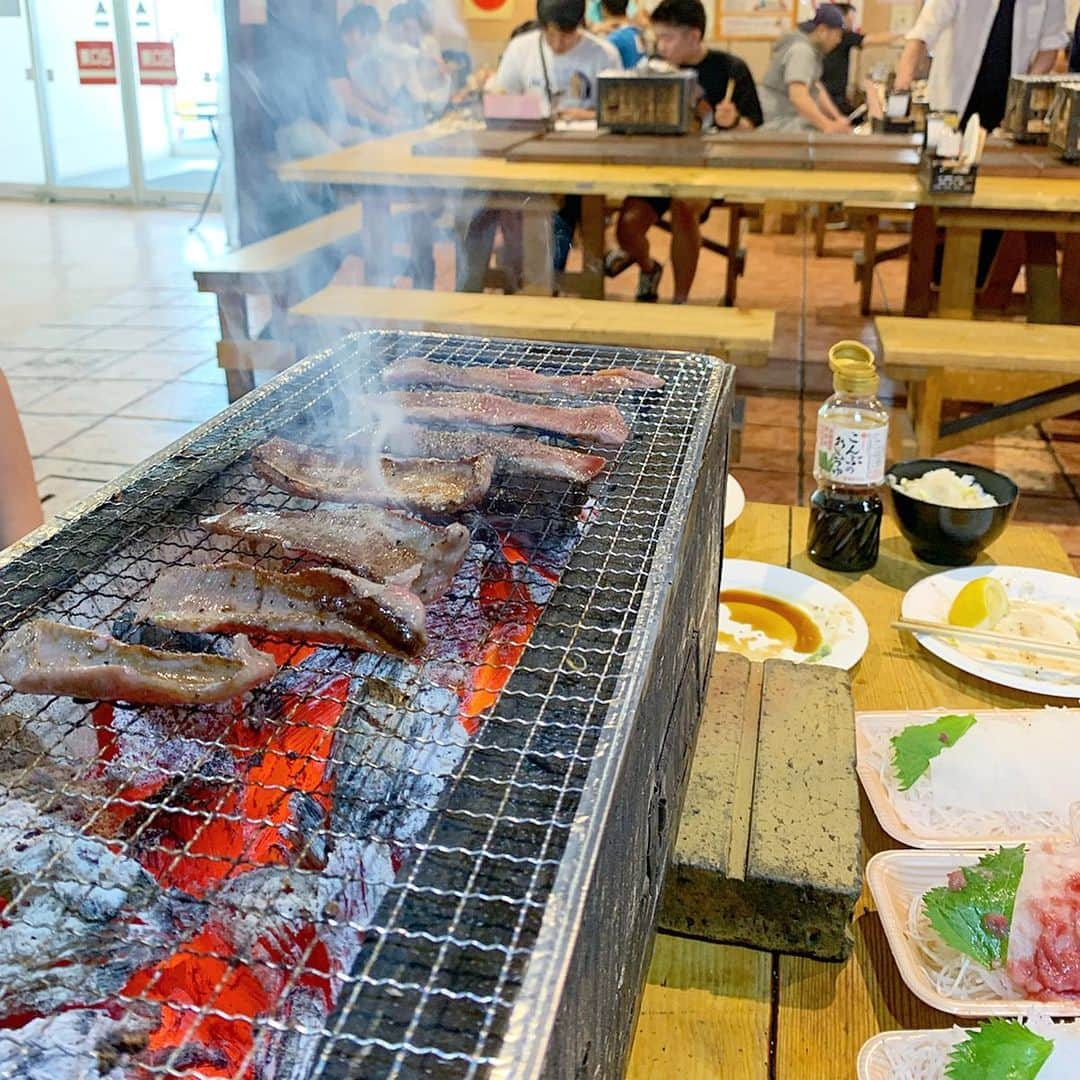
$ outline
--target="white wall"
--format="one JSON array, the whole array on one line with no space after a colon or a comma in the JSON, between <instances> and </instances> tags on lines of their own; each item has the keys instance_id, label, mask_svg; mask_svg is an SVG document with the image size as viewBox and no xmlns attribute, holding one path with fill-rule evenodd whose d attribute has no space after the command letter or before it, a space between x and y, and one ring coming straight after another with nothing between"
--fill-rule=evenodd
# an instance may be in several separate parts
<instances>
[{"instance_id":1,"label":"white wall","mask_svg":"<svg viewBox=\"0 0 1080 1080\"><path fill-rule=\"evenodd\" d=\"M34 84L26 79L26 69L32 66L24 14L20 17L0 16L0 101L4 102L0 116L0 183L39 184L45 181Z\"/></svg>"}]
</instances>

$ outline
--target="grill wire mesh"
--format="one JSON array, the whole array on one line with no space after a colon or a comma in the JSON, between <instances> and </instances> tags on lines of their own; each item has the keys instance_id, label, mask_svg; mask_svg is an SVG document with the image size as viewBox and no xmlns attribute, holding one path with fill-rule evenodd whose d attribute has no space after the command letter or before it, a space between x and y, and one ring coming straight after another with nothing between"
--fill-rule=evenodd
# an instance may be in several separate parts
<instances>
[{"instance_id":1,"label":"grill wire mesh","mask_svg":"<svg viewBox=\"0 0 1080 1080\"><path fill-rule=\"evenodd\" d=\"M286 496L253 476L245 454L272 434L328 444L349 428L347 400L370 385L372 368L399 354L463 364L520 364L560 375L625 365L664 375L664 389L625 392L616 399L634 434L589 488L523 477L498 478L480 514L468 515L474 544L453 589L428 612L433 646L418 664L327 647L290 649L278 676L237 709L163 710L19 695L0 682L0 1023L0 1075L101 1076L476 1076L493 1064L618 687L658 538L669 520L693 433L706 426L717 367L710 359L612 349L385 333L359 336L293 369L130 479L105 502L0 571L0 629L7 631L36 614L169 648L206 646L141 637L130 615L162 568L235 555L271 569L289 569L293 560L202 529L199 518L233 506L267 509L316 505ZM462 703L485 667L514 671L477 723L463 722ZM540 615L522 654L521 631L531 604Z\"/></svg>"}]
</instances>

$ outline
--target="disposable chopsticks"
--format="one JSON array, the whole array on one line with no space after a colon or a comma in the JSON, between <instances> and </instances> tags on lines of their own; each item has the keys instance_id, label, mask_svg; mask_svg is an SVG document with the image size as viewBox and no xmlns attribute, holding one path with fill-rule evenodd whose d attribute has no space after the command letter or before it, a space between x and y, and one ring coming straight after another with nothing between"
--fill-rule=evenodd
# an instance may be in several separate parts
<instances>
[{"instance_id":1,"label":"disposable chopsticks","mask_svg":"<svg viewBox=\"0 0 1080 1080\"><path fill-rule=\"evenodd\" d=\"M1080 660L1080 647L998 633L993 631L959 627L927 620L901 619L891 623L893 629L950 638L975 644L991 645L1006 649L1018 650L1060 658Z\"/></svg>"}]
</instances>

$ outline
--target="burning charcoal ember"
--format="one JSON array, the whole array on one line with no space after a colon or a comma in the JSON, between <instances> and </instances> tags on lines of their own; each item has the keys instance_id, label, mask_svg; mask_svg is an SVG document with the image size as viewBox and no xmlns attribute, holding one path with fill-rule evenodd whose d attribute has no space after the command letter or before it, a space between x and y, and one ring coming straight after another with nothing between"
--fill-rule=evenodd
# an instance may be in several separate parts
<instances>
[{"instance_id":1,"label":"burning charcoal ember","mask_svg":"<svg viewBox=\"0 0 1080 1080\"><path fill-rule=\"evenodd\" d=\"M495 391L500 393L515 392L540 395L559 394L570 396L587 396L595 393L616 392L628 389L656 389L665 386L664 378L625 368L611 368L583 374L551 375L516 366L464 366L435 362L419 357L402 357L392 361L383 369L381 377L384 385L391 388L421 385Z\"/></svg>"},{"instance_id":2,"label":"burning charcoal ember","mask_svg":"<svg viewBox=\"0 0 1080 1080\"><path fill-rule=\"evenodd\" d=\"M341 503L370 503L444 517L479 504L487 494L493 478L495 458L485 455L450 461L422 458L398 458L357 454L355 450L325 451L274 437L252 452L252 467L256 474L282 490L298 496Z\"/></svg>"},{"instance_id":3,"label":"burning charcoal ember","mask_svg":"<svg viewBox=\"0 0 1080 1080\"><path fill-rule=\"evenodd\" d=\"M184 653L173 653L125 644L108 635L38 618L25 624L8 637L0 653L0 674L19 692L160 704L198 704L228 700L270 680L278 668L270 656L253 648L242 634L234 638L231 657Z\"/></svg>"},{"instance_id":4,"label":"burning charcoal ember","mask_svg":"<svg viewBox=\"0 0 1080 1080\"><path fill-rule=\"evenodd\" d=\"M459 523L441 527L411 516L370 505L351 509L261 512L246 512L236 509L203 520L203 524L213 532L242 538L252 542L272 542L288 554L303 553L328 560L370 580L411 589L426 604L446 593L469 547L469 531Z\"/></svg>"},{"instance_id":5,"label":"burning charcoal ember","mask_svg":"<svg viewBox=\"0 0 1080 1080\"><path fill-rule=\"evenodd\" d=\"M103 1010L79 1009L67 1011L54 1016L31 1020L20 1027L0 1030L0 1075L28 1080L128 1080L136 1066L148 1064L141 1055L147 1046L149 1034L160 1022L158 1009L137 1003L116 1020Z\"/></svg>"},{"instance_id":6,"label":"burning charcoal ember","mask_svg":"<svg viewBox=\"0 0 1080 1080\"><path fill-rule=\"evenodd\" d=\"M618 409L611 405L568 407L524 403L495 394L477 392L424 390L420 391L389 391L383 394L362 396L355 403L356 412L376 418L383 416L399 416L407 421L448 426L475 426L485 428L526 428L565 436L575 439L616 447L623 445L629 436L629 428Z\"/></svg>"},{"instance_id":7,"label":"burning charcoal ember","mask_svg":"<svg viewBox=\"0 0 1080 1080\"><path fill-rule=\"evenodd\" d=\"M396 586L380 586L345 571L328 568L308 568L290 574L265 571L239 563L225 563L215 566L168 566L157 578L139 612L140 618L169 628L192 632L263 631L289 640L342 645L410 657L418 656L427 645L423 605L413 593Z\"/></svg>"},{"instance_id":8,"label":"burning charcoal ember","mask_svg":"<svg viewBox=\"0 0 1080 1080\"><path fill-rule=\"evenodd\" d=\"M547 478L585 484L601 473L607 464L606 459L596 454L587 454L532 439L475 430L454 430L402 423L386 431L362 428L350 434L349 440L360 443L378 443L378 449L394 454L419 456L454 460L479 455L494 455L498 473Z\"/></svg>"},{"instance_id":9,"label":"burning charcoal ember","mask_svg":"<svg viewBox=\"0 0 1080 1080\"><path fill-rule=\"evenodd\" d=\"M136 862L115 851L105 840L71 831L71 827L25 800L10 797L4 804L0 825L0 893L5 901L0 939L0 1016L32 1012L42 1013L74 1005L98 1002L118 992L134 972L156 960L189 934L205 917L205 906L176 892L162 890Z\"/></svg>"}]
</instances>

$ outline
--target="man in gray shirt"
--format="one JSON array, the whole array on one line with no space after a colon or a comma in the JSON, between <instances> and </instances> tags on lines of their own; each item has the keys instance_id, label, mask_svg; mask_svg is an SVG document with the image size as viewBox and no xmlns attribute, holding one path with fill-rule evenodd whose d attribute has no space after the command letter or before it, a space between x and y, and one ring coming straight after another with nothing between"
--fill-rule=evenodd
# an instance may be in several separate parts
<instances>
[{"instance_id":1,"label":"man in gray shirt","mask_svg":"<svg viewBox=\"0 0 1080 1080\"><path fill-rule=\"evenodd\" d=\"M826 133L849 132L849 126L822 85L822 57L837 47L843 38L844 20L841 11L833 5L821 5L812 20L800 24L799 28L780 37L773 48L768 69L758 88L765 122L760 130L816 130Z\"/></svg>"}]
</instances>

